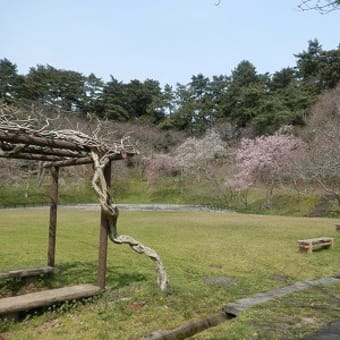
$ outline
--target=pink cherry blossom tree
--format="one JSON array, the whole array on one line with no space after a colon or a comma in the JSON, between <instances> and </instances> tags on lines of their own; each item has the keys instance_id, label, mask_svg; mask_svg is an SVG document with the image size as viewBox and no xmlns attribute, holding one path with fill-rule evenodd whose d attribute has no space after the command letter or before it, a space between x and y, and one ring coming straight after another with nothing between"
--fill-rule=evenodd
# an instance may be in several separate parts
<instances>
[{"instance_id":1,"label":"pink cherry blossom tree","mask_svg":"<svg viewBox=\"0 0 340 340\"><path fill-rule=\"evenodd\" d=\"M173 157L180 168L183 174L199 182L202 180L211 180L214 172L214 167L217 168L217 163L221 164L227 159L230 151L226 142L224 142L216 131L211 130L202 138L187 138L174 152Z\"/></svg>"},{"instance_id":2,"label":"pink cherry blossom tree","mask_svg":"<svg viewBox=\"0 0 340 340\"><path fill-rule=\"evenodd\" d=\"M170 154L154 154L147 164L147 178L150 188L154 188L162 181L163 187L167 182L177 183L178 188L181 192L187 188L186 184L189 184L189 188L195 187L195 192L203 192L206 184L209 183L209 195L217 199L225 199L225 191L223 185L225 181L227 164L230 160L231 148L223 141L218 133L211 129L203 138L189 137Z\"/></svg>"},{"instance_id":3,"label":"pink cherry blossom tree","mask_svg":"<svg viewBox=\"0 0 340 340\"><path fill-rule=\"evenodd\" d=\"M150 184L155 184L162 177L173 177L179 173L179 168L174 158L169 155L163 154L154 154L152 158L148 162L147 169L146 174L147 172L147 179Z\"/></svg>"},{"instance_id":4,"label":"pink cherry blossom tree","mask_svg":"<svg viewBox=\"0 0 340 340\"><path fill-rule=\"evenodd\" d=\"M228 188L233 188L239 192L246 192L252 186L258 183L264 184L267 189L267 203L271 206L273 190L275 186L284 181L289 172L288 169L292 164L295 159L298 150L304 147L304 142L299 138L292 135L278 133L271 136L261 136L254 139L245 138L241 140L240 145L236 153L236 167L235 165L236 173L226 184Z\"/></svg>"}]
</instances>

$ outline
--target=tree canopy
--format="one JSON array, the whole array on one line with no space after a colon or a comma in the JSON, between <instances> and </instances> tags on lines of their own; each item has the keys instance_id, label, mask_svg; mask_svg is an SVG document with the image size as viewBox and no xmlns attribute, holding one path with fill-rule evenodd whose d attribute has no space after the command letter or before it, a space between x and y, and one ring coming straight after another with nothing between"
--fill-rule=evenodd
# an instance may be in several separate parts
<instances>
[{"instance_id":1,"label":"tree canopy","mask_svg":"<svg viewBox=\"0 0 340 340\"><path fill-rule=\"evenodd\" d=\"M66 112L85 116L89 115L115 121L146 121L163 129L175 129L184 131L192 135L202 135L208 129L225 122L231 125L235 135L245 130L252 136L272 134L283 125L303 125L309 109L321 92L336 87L340 80L340 46L330 50L324 50L318 40L309 40L307 49L295 54L297 66L283 68L273 73L258 73L255 66L249 60L242 60L232 71L230 75L221 74L208 77L200 73L192 76L188 84L165 85L163 89L157 80L149 79L142 81L135 79L127 83L123 83L111 75L110 79L105 82L92 73L87 76L75 71L56 68L50 65L36 65L25 75L18 74L17 66L5 58L0 60L0 100L8 104L27 107L37 106L46 112Z\"/></svg>"}]
</instances>

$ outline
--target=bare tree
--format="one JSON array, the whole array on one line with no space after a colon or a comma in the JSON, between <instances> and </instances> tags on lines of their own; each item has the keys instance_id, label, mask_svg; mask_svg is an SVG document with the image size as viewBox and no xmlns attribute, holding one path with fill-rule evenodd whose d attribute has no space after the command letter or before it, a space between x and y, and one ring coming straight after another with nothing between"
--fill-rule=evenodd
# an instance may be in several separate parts
<instances>
[{"instance_id":1,"label":"bare tree","mask_svg":"<svg viewBox=\"0 0 340 340\"><path fill-rule=\"evenodd\" d=\"M305 11L310 10L316 10L323 14L325 14L338 9L340 8L340 1L338 0L302 0L298 6L301 10Z\"/></svg>"},{"instance_id":2,"label":"bare tree","mask_svg":"<svg viewBox=\"0 0 340 340\"><path fill-rule=\"evenodd\" d=\"M306 136L309 140L309 148L308 157L306 157L305 171L308 175L309 179L319 184L322 189L328 194L335 198L340 206L340 138L340 87L335 89L324 94L315 105L313 109Z\"/></svg>"},{"instance_id":3,"label":"bare tree","mask_svg":"<svg viewBox=\"0 0 340 340\"><path fill-rule=\"evenodd\" d=\"M322 14L326 14L335 10L340 9L340 1L338 0L300 0L300 4L298 5L299 9L303 11L312 10L316 10L320 12ZM215 6L219 6L222 2L222 0L218 0L215 2Z\"/></svg>"}]
</instances>

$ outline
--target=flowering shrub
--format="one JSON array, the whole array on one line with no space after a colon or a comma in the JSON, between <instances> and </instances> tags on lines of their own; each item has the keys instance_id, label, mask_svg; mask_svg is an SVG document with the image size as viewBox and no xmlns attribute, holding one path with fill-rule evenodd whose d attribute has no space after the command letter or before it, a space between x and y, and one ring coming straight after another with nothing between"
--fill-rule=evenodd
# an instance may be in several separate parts
<instances>
[{"instance_id":1,"label":"flowering shrub","mask_svg":"<svg viewBox=\"0 0 340 340\"><path fill-rule=\"evenodd\" d=\"M193 138L188 138L171 154L154 154L151 159L147 160L146 175L150 188L156 189L160 179L165 179L162 183L163 186L169 183L178 185L179 190L184 190L186 183L209 181L211 191L218 195L224 195L224 191L223 184L225 180L226 172L224 166L228 152L226 143L222 141L219 135L212 130L203 139ZM170 178L176 176L176 180ZM170 181L165 178L172 179Z\"/></svg>"},{"instance_id":2,"label":"flowering shrub","mask_svg":"<svg viewBox=\"0 0 340 340\"><path fill-rule=\"evenodd\" d=\"M292 158L292 153L304 144L300 138L290 135L281 135L277 134L272 136L263 136L252 139L243 139L237 152L236 159L239 170L239 178L246 182L250 185L254 183L259 179L263 182L271 182L277 179L279 174L283 168L287 166Z\"/></svg>"},{"instance_id":3,"label":"flowering shrub","mask_svg":"<svg viewBox=\"0 0 340 340\"><path fill-rule=\"evenodd\" d=\"M270 136L263 136L252 139L243 138L236 153L236 175L226 183L227 187L240 192L247 190L252 185L259 181L265 184L269 191L268 199L271 199L272 191L275 185L283 179L295 157L295 153L304 146L304 142L299 138L292 135L277 134Z\"/></svg>"},{"instance_id":4,"label":"flowering shrub","mask_svg":"<svg viewBox=\"0 0 340 340\"><path fill-rule=\"evenodd\" d=\"M200 174L206 169L208 164L216 160L221 160L227 157L227 144L221 140L220 136L214 131L212 131L205 136L205 137L201 139L193 138L189 138L176 149L174 153L174 158L184 173L193 175L196 177L200 177Z\"/></svg>"},{"instance_id":5,"label":"flowering shrub","mask_svg":"<svg viewBox=\"0 0 340 340\"><path fill-rule=\"evenodd\" d=\"M159 178L164 176L169 177L176 176L179 172L178 164L177 166L175 159L170 156L162 154L157 154L153 156L153 158L148 162L147 171L147 178L150 183L155 183Z\"/></svg>"}]
</instances>

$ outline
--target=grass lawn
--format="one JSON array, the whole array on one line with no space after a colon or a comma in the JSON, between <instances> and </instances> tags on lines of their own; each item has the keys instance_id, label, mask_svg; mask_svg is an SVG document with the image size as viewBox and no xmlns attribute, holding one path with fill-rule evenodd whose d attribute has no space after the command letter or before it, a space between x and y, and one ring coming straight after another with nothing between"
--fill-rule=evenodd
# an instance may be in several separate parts
<instances>
[{"instance_id":1,"label":"grass lawn","mask_svg":"<svg viewBox=\"0 0 340 340\"><path fill-rule=\"evenodd\" d=\"M220 311L223 305L232 301L308 279L316 279L340 273L339 262L340 248L339 235L335 231L335 220L322 218L305 218L198 212L193 213L163 212L129 212L121 211L119 223L120 234L129 234L159 252L166 266L172 291L167 295L162 294L157 286L154 264L147 258L133 252L126 246L109 244L108 257L107 291L99 298L87 303L71 303L58 308L51 308L41 315L29 315L22 323L0 322L0 334L7 339L138 339L160 329L173 329L190 320L203 318ZM194 339L296 339L319 328L340 315L340 283L333 285L315 288L287 296L248 310L236 318L196 335ZM76 211L60 208L58 218L56 261L59 272L51 279L39 279L35 285L23 286L18 282L4 282L0 284L0 296L8 295L10 287L18 293L49 287L58 287L80 283L95 283L96 272L99 214L91 211ZM38 266L46 263L48 209L0 209L0 270ZM297 251L296 240L319 236L337 237L334 250L315 251L310 255L301 254Z\"/></svg>"}]
</instances>

